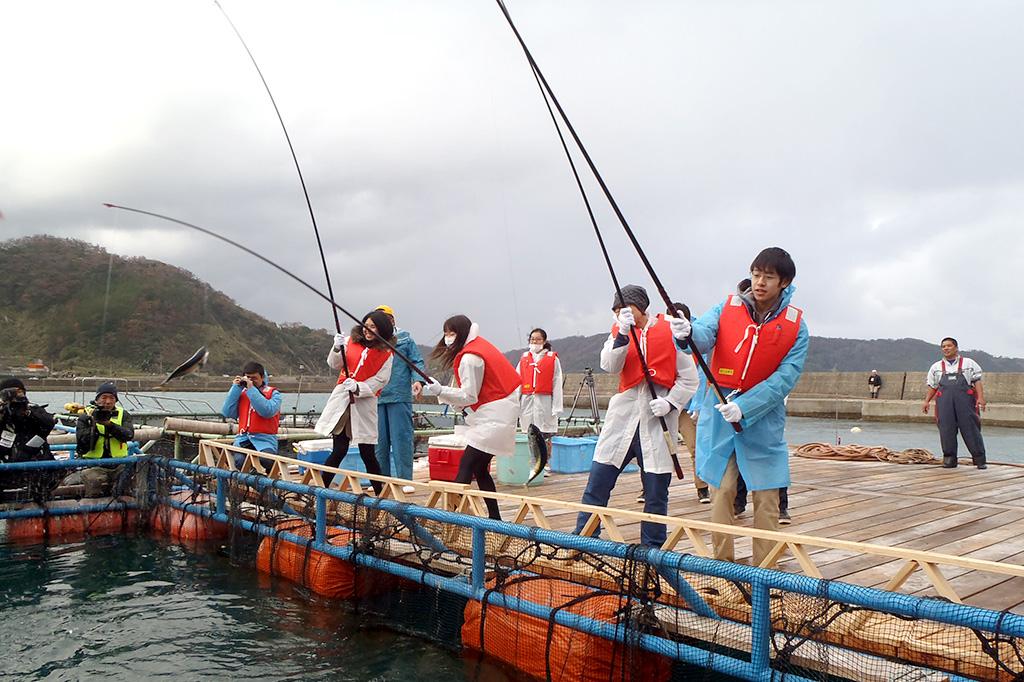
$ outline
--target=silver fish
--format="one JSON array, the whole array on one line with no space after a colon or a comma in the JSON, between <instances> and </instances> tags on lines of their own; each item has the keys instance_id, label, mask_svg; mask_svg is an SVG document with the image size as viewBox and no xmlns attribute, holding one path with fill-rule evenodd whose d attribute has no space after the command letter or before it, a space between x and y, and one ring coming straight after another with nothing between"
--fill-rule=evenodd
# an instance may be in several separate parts
<instances>
[{"instance_id":1,"label":"silver fish","mask_svg":"<svg viewBox=\"0 0 1024 682\"><path fill-rule=\"evenodd\" d=\"M528 443L529 449L534 459L534 465L527 483L528 484L540 475L543 471L548 462L549 454L546 442L542 433L536 424L530 424L528 431Z\"/></svg>"},{"instance_id":2,"label":"silver fish","mask_svg":"<svg viewBox=\"0 0 1024 682\"><path fill-rule=\"evenodd\" d=\"M206 364L209 354L206 346L202 346L187 360L172 371L163 382L157 386L162 386L173 380L194 372L201 368Z\"/></svg>"}]
</instances>

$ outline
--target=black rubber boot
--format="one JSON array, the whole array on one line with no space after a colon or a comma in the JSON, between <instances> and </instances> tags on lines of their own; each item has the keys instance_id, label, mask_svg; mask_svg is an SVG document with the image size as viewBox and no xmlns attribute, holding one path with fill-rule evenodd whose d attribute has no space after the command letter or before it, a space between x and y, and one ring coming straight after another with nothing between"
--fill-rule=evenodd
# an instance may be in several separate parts
<instances>
[{"instance_id":1,"label":"black rubber boot","mask_svg":"<svg viewBox=\"0 0 1024 682\"><path fill-rule=\"evenodd\" d=\"M954 456L943 456L943 468L956 468L958 465L957 458Z\"/></svg>"}]
</instances>

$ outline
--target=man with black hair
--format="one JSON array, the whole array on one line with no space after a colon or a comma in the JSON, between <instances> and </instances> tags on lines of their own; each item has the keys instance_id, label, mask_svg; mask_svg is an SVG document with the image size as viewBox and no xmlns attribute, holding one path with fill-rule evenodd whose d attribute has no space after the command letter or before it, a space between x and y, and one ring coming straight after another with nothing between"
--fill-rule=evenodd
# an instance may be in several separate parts
<instances>
[{"instance_id":1,"label":"man with black hair","mask_svg":"<svg viewBox=\"0 0 1024 682\"><path fill-rule=\"evenodd\" d=\"M774 246L761 251L750 264L751 285L748 293L734 294L692 322L692 326L672 320L673 334L681 347L691 335L700 353L712 352L711 372L727 396L727 402L721 404L713 391L707 391L697 428L697 474L715 489L712 498L712 522L735 525L734 502L740 473L753 495L755 529L779 530L779 489L790 486L788 448L784 438L786 411L784 402L802 373L810 338L801 310L791 305L796 267L788 252ZM730 561L735 559L733 535L713 534L714 558ZM775 541L753 540L753 564L765 561ZM736 422L743 428L739 433L733 429Z\"/></svg>"},{"instance_id":2,"label":"man with black hair","mask_svg":"<svg viewBox=\"0 0 1024 682\"><path fill-rule=\"evenodd\" d=\"M23 382L15 377L9 377L0 382L0 459L3 463L14 462L53 460L46 439L55 424L54 417L41 406L30 403ZM6 474L0 477L0 489L9 489L32 483L29 476L15 474Z\"/></svg>"},{"instance_id":3,"label":"man with black hair","mask_svg":"<svg viewBox=\"0 0 1024 682\"><path fill-rule=\"evenodd\" d=\"M272 454L278 454L278 437L282 396L278 389L269 385L269 378L263 365L251 360L242 368L242 374L234 378L221 409L221 414L226 418L237 419L238 433L233 443L235 446ZM244 462L244 455L236 453L235 457L236 465L240 467ZM272 460L260 459L261 463L268 471L272 464Z\"/></svg>"},{"instance_id":4,"label":"man with black hair","mask_svg":"<svg viewBox=\"0 0 1024 682\"><path fill-rule=\"evenodd\" d=\"M640 466L645 499L644 512L666 516L668 512L668 492L673 470L670 449L663 436L662 417L673 433L679 421L679 412L696 391L698 380L693 360L674 343L672 321L680 321L688 326L685 317L669 318L647 314L649 299L645 289L636 285L625 285L614 296L612 309L616 320L600 353L600 366L605 371L619 376L618 391L609 401L604 427L599 437L582 503L606 507L620 472L635 458ZM665 524L643 521L641 525L641 544L659 548L666 540ZM575 532L580 533L591 521L591 513L581 511L578 515ZM652 399L648 379L653 386L656 397ZM648 370L645 376L640 349ZM639 349L632 339L634 332L640 345Z\"/></svg>"},{"instance_id":5,"label":"man with black hair","mask_svg":"<svg viewBox=\"0 0 1024 682\"><path fill-rule=\"evenodd\" d=\"M936 418L943 455L943 467L954 468L958 465L957 454L958 447L957 434L959 430L978 470L987 468L985 448L981 433L981 424L979 410L984 411L986 407L982 379L982 371L977 362L960 354L957 340L948 336L941 341L942 359L932 365L927 376L928 391L921 411L927 415L930 403L934 398L936 402Z\"/></svg>"}]
</instances>

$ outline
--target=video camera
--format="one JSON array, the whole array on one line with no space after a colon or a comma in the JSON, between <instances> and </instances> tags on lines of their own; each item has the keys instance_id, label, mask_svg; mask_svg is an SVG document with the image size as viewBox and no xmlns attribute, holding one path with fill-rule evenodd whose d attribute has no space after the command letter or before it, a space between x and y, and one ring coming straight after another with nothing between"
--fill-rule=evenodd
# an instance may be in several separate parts
<instances>
[{"instance_id":1,"label":"video camera","mask_svg":"<svg viewBox=\"0 0 1024 682\"><path fill-rule=\"evenodd\" d=\"M113 410L102 408L93 401L91 404L94 408L91 413L91 415L95 423L105 422L111 419L115 413Z\"/></svg>"},{"instance_id":2,"label":"video camera","mask_svg":"<svg viewBox=\"0 0 1024 682\"><path fill-rule=\"evenodd\" d=\"M19 394L19 389L13 387L4 389L0 393L0 410L5 417L21 417L28 413L29 409L29 401L27 396Z\"/></svg>"}]
</instances>

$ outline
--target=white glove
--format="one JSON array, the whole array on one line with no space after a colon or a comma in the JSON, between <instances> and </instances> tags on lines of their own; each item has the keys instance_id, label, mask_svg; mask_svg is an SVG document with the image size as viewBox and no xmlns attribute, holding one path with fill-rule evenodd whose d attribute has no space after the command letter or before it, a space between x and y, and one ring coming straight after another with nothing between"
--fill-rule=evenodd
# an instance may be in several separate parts
<instances>
[{"instance_id":1,"label":"white glove","mask_svg":"<svg viewBox=\"0 0 1024 682\"><path fill-rule=\"evenodd\" d=\"M723 404L717 404L715 407L721 414L725 421L732 423L738 423L742 418L743 414L739 406L735 403L725 403Z\"/></svg>"},{"instance_id":2,"label":"white glove","mask_svg":"<svg viewBox=\"0 0 1024 682\"><path fill-rule=\"evenodd\" d=\"M618 326L618 333L624 335L628 335L631 327L635 326L635 320L632 311L628 306L621 308L616 318L616 322Z\"/></svg>"},{"instance_id":3,"label":"white glove","mask_svg":"<svg viewBox=\"0 0 1024 682\"><path fill-rule=\"evenodd\" d=\"M353 378L349 377L344 380L340 385L343 391L346 391L352 393L358 393L358 383Z\"/></svg>"},{"instance_id":4,"label":"white glove","mask_svg":"<svg viewBox=\"0 0 1024 682\"><path fill-rule=\"evenodd\" d=\"M344 345L348 337L343 333L336 333L333 337L334 343L334 347L333 345L335 351L340 351Z\"/></svg>"},{"instance_id":5,"label":"white glove","mask_svg":"<svg viewBox=\"0 0 1024 682\"><path fill-rule=\"evenodd\" d=\"M430 397L440 395L443 385L435 379L431 378L429 383L423 386L421 393L425 396Z\"/></svg>"},{"instance_id":6,"label":"white glove","mask_svg":"<svg viewBox=\"0 0 1024 682\"><path fill-rule=\"evenodd\" d=\"M650 409L654 416L660 418L668 414L673 408L672 403L666 399L661 397L652 399L649 403Z\"/></svg>"},{"instance_id":7,"label":"white glove","mask_svg":"<svg viewBox=\"0 0 1024 682\"><path fill-rule=\"evenodd\" d=\"M673 337L678 340L683 341L689 338L691 331L691 323L684 317L665 316L665 319L669 324L671 328Z\"/></svg>"},{"instance_id":8,"label":"white glove","mask_svg":"<svg viewBox=\"0 0 1024 682\"><path fill-rule=\"evenodd\" d=\"M695 422L699 420L699 410L695 409L690 409L687 413L690 418Z\"/></svg>"}]
</instances>

